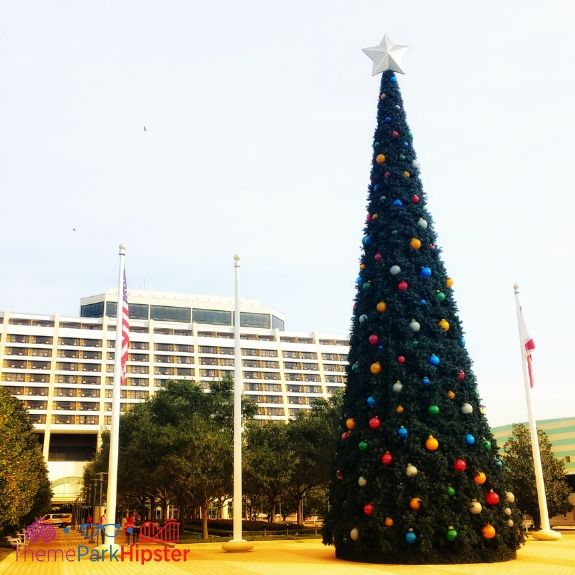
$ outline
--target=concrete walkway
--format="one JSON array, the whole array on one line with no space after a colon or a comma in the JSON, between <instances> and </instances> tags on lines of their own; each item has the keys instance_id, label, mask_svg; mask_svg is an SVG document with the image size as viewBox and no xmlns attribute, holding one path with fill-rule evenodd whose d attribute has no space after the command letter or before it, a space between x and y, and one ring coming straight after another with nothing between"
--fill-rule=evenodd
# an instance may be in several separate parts
<instances>
[{"instance_id":1,"label":"concrete walkway","mask_svg":"<svg viewBox=\"0 0 575 575\"><path fill-rule=\"evenodd\" d=\"M184 575L188 573L198 575L487 575L575 575L575 531L565 531L561 540L546 542L529 539L519 551L517 560L503 563L456 565L380 565L346 562L335 559L333 547L326 547L318 540L264 541L254 542L254 550L248 553L234 554L222 552L221 543L200 543L176 546L172 549L161 546L140 545L131 549L125 546L122 559L121 548L110 561L108 549L102 560L101 550L88 543L75 532L65 533L58 529L57 539L48 543L31 543L17 554L13 553L0 562L0 575L79 575L144 573L148 575ZM117 543L124 543L121 535ZM96 552L101 560L96 561Z\"/></svg>"}]
</instances>

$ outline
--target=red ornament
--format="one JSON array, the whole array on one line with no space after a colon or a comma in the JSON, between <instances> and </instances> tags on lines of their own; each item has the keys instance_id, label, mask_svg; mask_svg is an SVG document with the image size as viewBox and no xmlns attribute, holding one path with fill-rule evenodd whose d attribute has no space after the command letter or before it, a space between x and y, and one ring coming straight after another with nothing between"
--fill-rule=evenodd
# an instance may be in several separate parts
<instances>
[{"instance_id":1,"label":"red ornament","mask_svg":"<svg viewBox=\"0 0 575 575\"><path fill-rule=\"evenodd\" d=\"M386 178L389 178L391 175L392 174L388 171L387 170L384 174L385 179Z\"/></svg>"},{"instance_id":2,"label":"red ornament","mask_svg":"<svg viewBox=\"0 0 575 575\"><path fill-rule=\"evenodd\" d=\"M367 213L366 218L366 222L367 222L371 221L372 217L370 213Z\"/></svg>"},{"instance_id":3,"label":"red ornament","mask_svg":"<svg viewBox=\"0 0 575 575\"><path fill-rule=\"evenodd\" d=\"M368 423L370 428L374 430L378 429L381 425L381 421L378 416L375 416L371 418Z\"/></svg>"},{"instance_id":4,"label":"red ornament","mask_svg":"<svg viewBox=\"0 0 575 575\"><path fill-rule=\"evenodd\" d=\"M397 287L400 292L405 292L408 288L409 287L407 282L403 280L398 283Z\"/></svg>"},{"instance_id":5,"label":"red ornament","mask_svg":"<svg viewBox=\"0 0 575 575\"><path fill-rule=\"evenodd\" d=\"M417 194L413 194L411 198L412 203L417 204L420 202L420 198Z\"/></svg>"},{"instance_id":6,"label":"red ornament","mask_svg":"<svg viewBox=\"0 0 575 575\"><path fill-rule=\"evenodd\" d=\"M457 375L457 379L460 381L463 381L465 378L465 372L463 370L459 370Z\"/></svg>"},{"instance_id":7,"label":"red ornament","mask_svg":"<svg viewBox=\"0 0 575 575\"><path fill-rule=\"evenodd\" d=\"M456 471L463 472L466 470L467 466L466 461L462 459L458 459L454 462L453 466Z\"/></svg>"},{"instance_id":8,"label":"red ornament","mask_svg":"<svg viewBox=\"0 0 575 575\"><path fill-rule=\"evenodd\" d=\"M381 456L380 460L383 464L387 466L391 465L393 461L393 457L389 451L387 451Z\"/></svg>"},{"instance_id":9,"label":"red ornament","mask_svg":"<svg viewBox=\"0 0 575 575\"><path fill-rule=\"evenodd\" d=\"M399 133L397 131L393 130L391 136L392 134L392 138L396 138L399 137Z\"/></svg>"},{"instance_id":10,"label":"red ornament","mask_svg":"<svg viewBox=\"0 0 575 575\"><path fill-rule=\"evenodd\" d=\"M375 334L371 334L368 339L370 344L373 345L377 345L379 341L379 339L377 335Z\"/></svg>"},{"instance_id":11,"label":"red ornament","mask_svg":"<svg viewBox=\"0 0 575 575\"><path fill-rule=\"evenodd\" d=\"M349 431L342 433L341 438L342 440L346 440L348 439L350 435Z\"/></svg>"},{"instance_id":12,"label":"red ornament","mask_svg":"<svg viewBox=\"0 0 575 575\"><path fill-rule=\"evenodd\" d=\"M374 508L372 504L370 503L366 503L363 508L365 516L370 516L373 514Z\"/></svg>"},{"instance_id":13,"label":"red ornament","mask_svg":"<svg viewBox=\"0 0 575 575\"><path fill-rule=\"evenodd\" d=\"M489 505L494 506L499 504L500 498L498 494L491 489L487 494L486 497L486 501Z\"/></svg>"},{"instance_id":14,"label":"red ornament","mask_svg":"<svg viewBox=\"0 0 575 575\"><path fill-rule=\"evenodd\" d=\"M343 478L343 473L339 470L337 470L336 473L336 477L338 480L342 480Z\"/></svg>"},{"instance_id":15,"label":"red ornament","mask_svg":"<svg viewBox=\"0 0 575 575\"><path fill-rule=\"evenodd\" d=\"M380 262L382 260L382 256L379 252L375 254L374 258L376 262Z\"/></svg>"},{"instance_id":16,"label":"red ornament","mask_svg":"<svg viewBox=\"0 0 575 575\"><path fill-rule=\"evenodd\" d=\"M401 364L405 364L406 360L407 359L403 356L401 355L397 357L397 363Z\"/></svg>"}]
</instances>

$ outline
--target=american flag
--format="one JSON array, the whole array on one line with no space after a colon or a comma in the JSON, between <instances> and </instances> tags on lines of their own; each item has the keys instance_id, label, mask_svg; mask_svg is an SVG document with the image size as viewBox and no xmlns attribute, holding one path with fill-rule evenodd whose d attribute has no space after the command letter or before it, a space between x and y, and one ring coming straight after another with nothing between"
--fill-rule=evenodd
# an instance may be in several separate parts
<instances>
[{"instance_id":1,"label":"american flag","mask_svg":"<svg viewBox=\"0 0 575 575\"><path fill-rule=\"evenodd\" d=\"M532 360L531 353L535 348L535 344L533 339L529 335L523 314L523 311L520 305L519 310L519 319L520 317L519 325L521 341L524 351L526 359L529 378L530 387L533 387L534 383L533 373L532 368Z\"/></svg>"},{"instance_id":2,"label":"american flag","mask_svg":"<svg viewBox=\"0 0 575 575\"><path fill-rule=\"evenodd\" d=\"M128 356L128 352L130 337L129 310L127 284L125 271L124 270L123 285L122 309L121 313L122 331L121 362L121 385L125 385L126 373L126 361Z\"/></svg>"}]
</instances>

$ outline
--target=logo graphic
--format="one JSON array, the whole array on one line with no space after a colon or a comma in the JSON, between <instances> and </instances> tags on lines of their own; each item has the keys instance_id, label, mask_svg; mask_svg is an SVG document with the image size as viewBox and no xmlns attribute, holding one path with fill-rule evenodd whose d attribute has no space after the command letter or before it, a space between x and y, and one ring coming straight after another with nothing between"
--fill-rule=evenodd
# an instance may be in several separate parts
<instances>
[{"instance_id":1,"label":"logo graphic","mask_svg":"<svg viewBox=\"0 0 575 575\"><path fill-rule=\"evenodd\" d=\"M55 540L57 536L55 527L40 520L37 520L25 528L25 536L27 541L32 542L40 542L48 543Z\"/></svg>"}]
</instances>

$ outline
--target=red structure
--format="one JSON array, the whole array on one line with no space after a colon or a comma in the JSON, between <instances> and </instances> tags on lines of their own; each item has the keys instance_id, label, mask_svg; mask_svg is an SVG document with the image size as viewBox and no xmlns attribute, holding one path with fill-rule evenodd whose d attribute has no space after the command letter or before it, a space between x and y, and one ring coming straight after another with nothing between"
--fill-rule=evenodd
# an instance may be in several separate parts
<instances>
[{"instance_id":1,"label":"red structure","mask_svg":"<svg viewBox=\"0 0 575 575\"><path fill-rule=\"evenodd\" d=\"M158 543L162 544L169 543L179 543L180 539L180 523L175 520L169 520L160 528L158 524L153 522L146 522L142 524L140 532L140 543Z\"/></svg>"}]
</instances>

